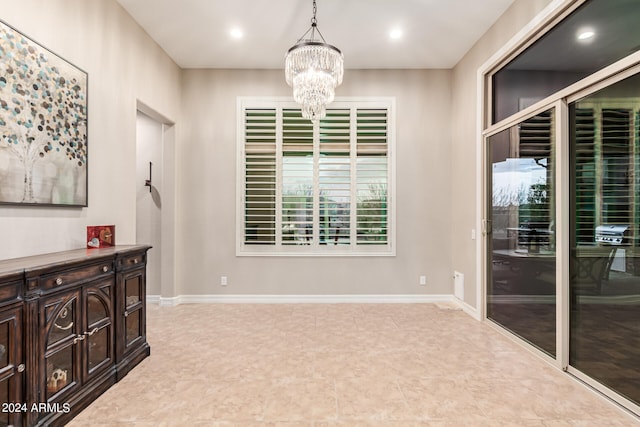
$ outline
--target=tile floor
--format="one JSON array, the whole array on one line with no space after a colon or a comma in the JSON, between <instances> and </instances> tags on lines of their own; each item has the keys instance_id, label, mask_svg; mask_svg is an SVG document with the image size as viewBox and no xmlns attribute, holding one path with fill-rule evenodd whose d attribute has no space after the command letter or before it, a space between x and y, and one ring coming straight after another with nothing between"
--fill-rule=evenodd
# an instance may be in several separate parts
<instances>
[{"instance_id":1,"label":"tile floor","mask_svg":"<svg viewBox=\"0 0 640 427\"><path fill-rule=\"evenodd\" d=\"M248 426L305 426L326 427L363 426L492 426L558 426L639 426L640 422L591 391L521 348L489 326L446 304L288 304L282 305L208 304L171 307L148 306L148 339L151 346L150 356L67 425L74 427L93 426Z\"/></svg>"}]
</instances>

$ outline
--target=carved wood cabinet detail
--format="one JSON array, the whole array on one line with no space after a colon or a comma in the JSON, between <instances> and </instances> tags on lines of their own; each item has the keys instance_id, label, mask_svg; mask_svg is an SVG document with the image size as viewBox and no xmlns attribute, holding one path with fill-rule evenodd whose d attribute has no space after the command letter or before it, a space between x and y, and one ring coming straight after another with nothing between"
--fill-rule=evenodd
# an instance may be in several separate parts
<instances>
[{"instance_id":1,"label":"carved wood cabinet detail","mask_svg":"<svg viewBox=\"0 0 640 427\"><path fill-rule=\"evenodd\" d=\"M132 245L107 248L76 250L0 261L0 401L3 405L0 415L0 426L56 426L65 424L151 353L146 338L146 256L150 246Z\"/></svg>"}]
</instances>

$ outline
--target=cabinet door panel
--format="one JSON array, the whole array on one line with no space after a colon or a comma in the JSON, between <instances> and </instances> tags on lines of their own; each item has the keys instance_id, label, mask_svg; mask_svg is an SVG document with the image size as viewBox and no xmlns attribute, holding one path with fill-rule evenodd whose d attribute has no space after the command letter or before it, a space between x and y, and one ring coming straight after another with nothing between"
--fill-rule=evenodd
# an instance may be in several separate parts
<instances>
[{"instance_id":1,"label":"cabinet door panel","mask_svg":"<svg viewBox=\"0 0 640 427\"><path fill-rule=\"evenodd\" d=\"M77 356L76 351L77 347L76 344L72 344L60 349L45 358L46 368L46 382L47 400L49 400L57 394L74 384L77 380L74 367Z\"/></svg>"},{"instance_id":2,"label":"cabinet door panel","mask_svg":"<svg viewBox=\"0 0 640 427\"><path fill-rule=\"evenodd\" d=\"M141 302L142 290L142 277L139 275L135 275L137 276L130 277L125 280L125 307L129 308Z\"/></svg>"},{"instance_id":3,"label":"cabinet door panel","mask_svg":"<svg viewBox=\"0 0 640 427\"><path fill-rule=\"evenodd\" d=\"M111 328L110 326L105 326L97 330L88 338L88 369L90 373L104 364L109 362L112 358L110 353L112 348L110 336Z\"/></svg>"},{"instance_id":4,"label":"cabinet door panel","mask_svg":"<svg viewBox=\"0 0 640 427\"><path fill-rule=\"evenodd\" d=\"M132 312L129 312L126 318L126 346L129 346L142 336L141 323L141 310L136 310Z\"/></svg>"},{"instance_id":5,"label":"cabinet door panel","mask_svg":"<svg viewBox=\"0 0 640 427\"><path fill-rule=\"evenodd\" d=\"M22 369L18 367L22 364L22 316L23 312L21 307L17 307L3 310L0 314L0 403L24 403L22 393ZM21 423L21 416L20 412L0 411L0 426L17 425Z\"/></svg>"},{"instance_id":6,"label":"cabinet door panel","mask_svg":"<svg viewBox=\"0 0 640 427\"><path fill-rule=\"evenodd\" d=\"M0 372L9 365L9 355L11 335L11 321L3 321L0 325Z\"/></svg>"},{"instance_id":7,"label":"cabinet door panel","mask_svg":"<svg viewBox=\"0 0 640 427\"><path fill-rule=\"evenodd\" d=\"M49 347L67 338L76 336L77 334L78 326L76 321L77 313L77 298L73 298L60 307L64 302L63 300L59 300L52 304L46 307L46 315L47 319L54 319L49 321L50 327L46 345Z\"/></svg>"},{"instance_id":8,"label":"cabinet door panel","mask_svg":"<svg viewBox=\"0 0 640 427\"><path fill-rule=\"evenodd\" d=\"M90 380L93 375L96 375L115 363L115 358L113 310L114 305L113 298L114 278L107 281L101 281L97 283L86 287L84 291L86 327L86 355L84 364L85 378L86 381Z\"/></svg>"},{"instance_id":9,"label":"cabinet door panel","mask_svg":"<svg viewBox=\"0 0 640 427\"><path fill-rule=\"evenodd\" d=\"M40 377L42 391L46 402L54 400L61 401L65 398L61 395L68 392L80 383L80 373L78 345L82 327L80 313L81 309L79 300L80 295L78 291L70 291L48 297L44 300L40 310L41 324L46 325L45 329L41 338L41 345L44 352L41 360L43 364L40 372L45 377Z\"/></svg>"},{"instance_id":10,"label":"cabinet door panel","mask_svg":"<svg viewBox=\"0 0 640 427\"><path fill-rule=\"evenodd\" d=\"M98 297L100 296L90 294L87 298L87 323L91 331L95 325L101 322L110 320L110 305L105 299Z\"/></svg>"},{"instance_id":11,"label":"cabinet door panel","mask_svg":"<svg viewBox=\"0 0 640 427\"><path fill-rule=\"evenodd\" d=\"M13 401L9 396L9 379L4 380L0 381L0 402L5 402L9 403ZM0 426L6 426L10 425L9 413L4 411L0 411Z\"/></svg>"}]
</instances>

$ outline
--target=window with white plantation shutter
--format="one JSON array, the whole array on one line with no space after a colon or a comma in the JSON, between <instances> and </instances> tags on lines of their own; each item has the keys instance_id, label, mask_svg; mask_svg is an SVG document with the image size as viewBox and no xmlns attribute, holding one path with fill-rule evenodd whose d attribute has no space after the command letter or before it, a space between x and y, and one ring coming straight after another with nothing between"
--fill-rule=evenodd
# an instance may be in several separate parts
<instances>
[{"instance_id":1,"label":"window with white plantation shutter","mask_svg":"<svg viewBox=\"0 0 640 427\"><path fill-rule=\"evenodd\" d=\"M239 98L238 178L240 195L238 202L238 249L238 255L282 254L287 255L394 255L392 190L393 186L393 98L338 100L331 104L326 116L315 125L302 117L300 107L288 99Z\"/></svg>"}]
</instances>

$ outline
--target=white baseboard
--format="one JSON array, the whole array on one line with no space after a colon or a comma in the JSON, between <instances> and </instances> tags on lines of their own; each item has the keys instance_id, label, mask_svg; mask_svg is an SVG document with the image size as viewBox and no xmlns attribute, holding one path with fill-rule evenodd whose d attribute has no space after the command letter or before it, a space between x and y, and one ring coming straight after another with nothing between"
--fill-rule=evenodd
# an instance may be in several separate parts
<instances>
[{"instance_id":1,"label":"white baseboard","mask_svg":"<svg viewBox=\"0 0 640 427\"><path fill-rule=\"evenodd\" d=\"M451 295L181 295L176 297L166 298L159 295L147 295L147 303L163 306L176 306L182 304L228 303L249 304L284 304L293 303L304 304L319 303L326 304L349 303L402 303L406 304L415 303L453 303L460 306L463 310L468 311L461 302Z\"/></svg>"},{"instance_id":2,"label":"white baseboard","mask_svg":"<svg viewBox=\"0 0 640 427\"><path fill-rule=\"evenodd\" d=\"M180 298L179 296L177 297L170 297L164 298L160 297L158 302L160 306L176 306L181 304Z\"/></svg>"},{"instance_id":3,"label":"white baseboard","mask_svg":"<svg viewBox=\"0 0 640 427\"><path fill-rule=\"evenodd\" d=\"M159 295L148 295L147 294L146 299L147 304L160 304L161 298L161 296Z\"/></svg>"},{"instance_id":4,"label":"white baseboard","mask_svg":"<svg viewBox=\"0 0 640 427\"><path fill-rule=\"evenodd\" d=\"M456 297L452 298L456 304L466 313L475 319L479 321L482 321L480 311L476 308L463 301Z\"/></svg>"}]
</instances>

